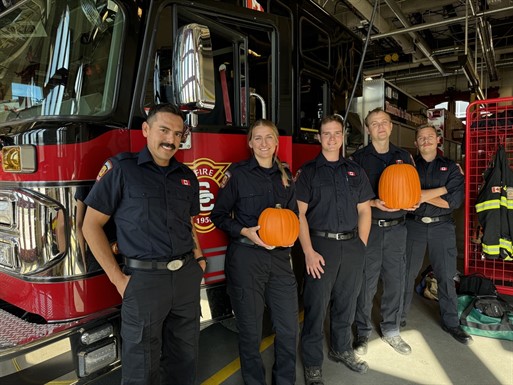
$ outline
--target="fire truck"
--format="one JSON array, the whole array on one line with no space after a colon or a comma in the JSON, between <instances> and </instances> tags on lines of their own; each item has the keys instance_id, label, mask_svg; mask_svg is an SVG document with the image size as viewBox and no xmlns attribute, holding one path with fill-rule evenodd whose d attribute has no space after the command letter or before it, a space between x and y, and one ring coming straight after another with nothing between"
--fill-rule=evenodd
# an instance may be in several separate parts
<instances>
[{"instance_id":1,"label":"fire truck","mask_svg":"<svg viewBox=\"0 0 513 385\"><path fill-rule=\"evenodd\" d=\"M231 163L248 157L246 131L254 120L265 117L275 122L280 130L279 156L294 170L320 151L314 140L316 122L325 114L345 111L348 92L354 86L362 47L358 39L314 2L273 0L266 3L235 1L12 0L0 2L0 136L1 158L0 181L0 380L1 384L85 383L121 366L119 329L120 297L95 260L82 236L81 227L86 207L83 202L105 160L119 152L138 151L146 144L140 128L149 107L156 103L174 102L186 112L189 134L177 156L194 170L200 183L201 214L194 220L202 248L209 262L202 286L202 326L230 316L232 312L224 286L224 257L228 238L213 226L210 215L223 173ZM111 239L115 251L115 229L109 228Z\"/></svg>"}]
</instances>

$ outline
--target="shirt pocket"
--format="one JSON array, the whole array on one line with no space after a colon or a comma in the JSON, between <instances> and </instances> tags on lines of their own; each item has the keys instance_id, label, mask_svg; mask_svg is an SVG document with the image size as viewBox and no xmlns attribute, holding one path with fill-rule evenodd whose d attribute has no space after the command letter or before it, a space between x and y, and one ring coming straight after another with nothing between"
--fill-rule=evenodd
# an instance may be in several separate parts
<instances>
[{"instance_id":1,"label":"shirt pocket","mask_svg":"<svg viewBox=\"0 0 513 385\"><path fill-rule=\"evenodd\" d=\"M128 185L129 207L123 211L127 217L131 218L138 217L142 223L146 222L143 226L147 226L147 222L157 213L161 213L164 206L164 193L162 189L159 185Z\"/></svg>"},{"instance_id":2,"label":"shirt pocket","mask_svg":"<svg viewBox=\"0 0 513 385\"><path fill-rule=\"evenodd\" d=\"M264 191L261 189L256 189L252 190L247 189L241 191L239 195L240 199L240 209L243 213L257 217L258 217L260 213L266 206Z\"/></svg>"},{"instance_id":3,"label":"shirt pocket","mask_svg":"<svg viewBox=\"0 0 513 385\"><path fill-rule=\"evenodd\" d=\"M328 178L320 178L318 179L313 181L312 186L312 191L314 199L315 200L319 200L322 196L323 200L332 195L332 193L334 185L332 179Z\"/></svg>"},{"instance_id":4,"label":"shirt pocket","mask_svg":"<svg viewBox=\"0 0 513 385\"><path fill-rule=\"evenodd\" d=\"M191 216L191 211L193 196L194 196L192 187L179 185L181 186L173 187L169 192L168 206L170 201L172 206L172 211L176 213L180 217L188 220Z\"/></svg>"},{"instance_id":5,"label":"shirt pocket","mask_svg":"<svg viewBox=\"0 0 513 385\"><path fill-rule=\"evenodd\" d=\"M145 199L162 198L162 192L160 186L152 185L132 185L128 187L129 198L134 199Z\"/></svg>"}]
</instances>

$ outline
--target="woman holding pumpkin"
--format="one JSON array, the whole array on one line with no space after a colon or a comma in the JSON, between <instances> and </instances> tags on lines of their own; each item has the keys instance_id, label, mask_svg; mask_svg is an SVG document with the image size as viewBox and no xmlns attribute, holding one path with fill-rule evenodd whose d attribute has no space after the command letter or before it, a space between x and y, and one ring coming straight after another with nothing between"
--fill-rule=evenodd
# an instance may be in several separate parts
<instances>
[{"instance_id":1,"label":"woman holding pumpkin","mask_svg":"<svg viewBox=\"0 0 513 385\"><path fill-rule=\"evenodd\" d=\"M211 218L214 224L229 235L231 240L226 253L225 272L227 280L227 287L239 331L239 349L242 377L246 385L265 385L265 371L259 351L262 333L262 323L265 304L269 308L275 336L275 363L273 367L273 385L291 385L295 383L295 369L298 328L298 308L296 280L290 264L290 244L283 247L274 247L265 243L258 234L258 220L264 209L280 206L291 210L297 214L297 206L294 183L289 172L277 158L278 144L278 130L274 124L267 120L257 120L248 131L248 144L253 154L250 159L232 164L224 176Z\"/></svg>"}]
</instances>

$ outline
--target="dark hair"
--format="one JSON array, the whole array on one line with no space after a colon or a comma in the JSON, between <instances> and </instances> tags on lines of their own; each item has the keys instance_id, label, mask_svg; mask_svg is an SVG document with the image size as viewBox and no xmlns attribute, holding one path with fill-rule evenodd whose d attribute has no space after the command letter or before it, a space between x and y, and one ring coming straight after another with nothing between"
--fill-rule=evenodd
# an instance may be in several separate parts
<instances>
[{"instance_id":1,"label":"dark hair","mask_svg":"<svg viewBox=\"0 0 513 385\"><path fill-rule=\"evenodd\" d=\"M368 119L371 114L374 114L382 112L389 116L389 120L393 120L391 119L391 115L380 107L378 107L368 112L367 116L366 116L364 121L366 126L369 127L368 124Z\"/></svg>"},{"instance_id":2,"label":"dark hair","mask_svg":"<svg viewBox=\"0 0 513 385\"><path fill-rule=\"evenodd\" d=\"M319 132L320 135L321 133L323 124L324 125L332 122L336 122L340 124L343 130L344 128L344 122L342 116L338 114L334 114L326 116L325 116L320 122L318 130Z\"/></svg>"},{"instance_id":3,"label":"dark hair","mask_svg":"<svg viewBox=\"0 0 513 385\"><path fill-rule=\"evenodd\" d=\"M418 126L415 130L415 139L417 139L419 131L425 128L431 128L434 130L437 137L439 136L439 131L431 124L425 124Z\"/></svg>"},{"instance_id":4,"label":"dark hair","mask_svg":"<svg viewBox=\"0 0 513 385\"><path fill-rule=\"evenodd\" d=\"M186 142L185 141L190 133L190 127L185 122L184 114L182 112L176 105L169 103L163 103L161 104L157 104L151 107L149 111L146 120L150 124L155 117L157 113L169 113L177 116L181 118L184 122L183 127L183 131L182 142Z\"/></svg>"},{"instance_id":5,"label":"dark hair","mask_svg":"<svg viewBox=\"0 0 513 385\"><path fill-rule=\"evenodd\" d=\"M169 103L165 103L161 104L157 104L151 107L148 113L146 121L147 120L148 121L152 120L154 116L158 113L164 112L165 113L170 113L178 116L183 120L184 120L184 116L182 112L176 105Z\"/></svg>"}]
</instances>

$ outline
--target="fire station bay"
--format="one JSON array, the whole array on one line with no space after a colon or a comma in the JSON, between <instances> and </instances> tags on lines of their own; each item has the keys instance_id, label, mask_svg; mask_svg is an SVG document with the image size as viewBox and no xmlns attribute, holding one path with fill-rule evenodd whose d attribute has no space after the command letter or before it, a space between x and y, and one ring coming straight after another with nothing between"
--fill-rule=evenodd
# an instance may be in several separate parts
<instances>
[{"instance_id":1,"label":"fire station bay","mask_svg":"<svg viewBox=\"0 0 513 385\"><path fill-rule=\"evenodd\" d=\"M296 0L3 0L0 9L0 385L50 384L311 385L513 384L513 178L513 2L505 0Z\"/></svg>"}]
</instances>

